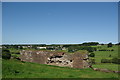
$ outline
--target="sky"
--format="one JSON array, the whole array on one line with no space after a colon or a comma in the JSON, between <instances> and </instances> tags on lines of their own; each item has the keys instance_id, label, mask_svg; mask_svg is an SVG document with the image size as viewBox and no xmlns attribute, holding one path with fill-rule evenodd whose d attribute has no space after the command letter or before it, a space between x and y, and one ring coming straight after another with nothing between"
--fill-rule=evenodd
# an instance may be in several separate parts
<instances>
[{"instance_id":1,"label":"sky","mask_svg":"<svg viewBox=\"0 0 120 80\"><path fill-rule=\"evenodd\" d=\"M85 42L92 42L107 43L111 42L113 43L117 43L118 41L118 3L116 2L3 2L2 5L2 43L5 44L34 44L38 43L43 44L77 44Z\"/></svg>"},{"instance_id":2,"label":"sky","mask_svg":"<svg viewBox=\"0 0 120 80\"><path fill-rule=\"evenodd\" d=\"M2 33L1 35L2 31L2 3L0 1L0 45L2 45Z\"/></svg>"}]
</instances>

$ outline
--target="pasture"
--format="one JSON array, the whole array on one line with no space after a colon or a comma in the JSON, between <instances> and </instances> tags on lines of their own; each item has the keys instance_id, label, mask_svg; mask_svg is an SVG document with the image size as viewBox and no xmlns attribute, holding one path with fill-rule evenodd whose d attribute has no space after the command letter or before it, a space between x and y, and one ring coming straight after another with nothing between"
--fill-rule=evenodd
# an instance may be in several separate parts
<instances>
[{"instance_id":1,"label":"pasture","mask_svg":"<svg viewBox=\"0 0 120 80\"><path fill-rule=\"evenodd\" d=\"M89 68L85 69L77 69L65 67L60 67L48 65L43 64L39 64L27 62L23 62L13 59L9 60L3 60L3 68L2 66L3 70L2 73L3 73L2 77L5 78L118 78L118 74L114 73L107 73L103 72L95 71Z\"/></svg>"}]
</instances>

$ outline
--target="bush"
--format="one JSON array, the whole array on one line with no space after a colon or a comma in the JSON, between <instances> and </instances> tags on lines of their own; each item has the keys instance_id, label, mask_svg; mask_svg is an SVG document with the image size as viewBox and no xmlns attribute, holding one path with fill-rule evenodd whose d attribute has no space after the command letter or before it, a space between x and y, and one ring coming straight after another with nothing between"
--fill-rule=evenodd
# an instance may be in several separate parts
<instances>
[{"instance_id":1,"label":"bush","mask_svg":"<svg viewBox=\"0 0 120 80\"><path fill-rule=\"evenodd\" d=\"M114 49L110 50L113 51L114 51Z\"/></svg>"},{"instance_id":2,"label":"bush","mask_svg":"<svg viewBox=\"0 0 120 80\"><path fill-rule=\"evenodd\" d=\"M106 49L101 49L98 51L109 51Z\"/></svg>"},{"instance_id":3,"label":"bush","mask_svg":"<svg viewBox=\"0 0 120 80\"><path fill-rule=\"evenodd\" d=\"M112 60L110 59L101 59L101 63L112 63Z\"/></svg>"},{"instance_id":4,"label":"bush","mask_svg":"<svg viewBox=\"0 0 120 80\"><path fill-rule=\"evenodd\" d=\"M95 64L95 59L90 59L90 63L92 64Z\"/></svg>"},{"instance_id":5,"label":"bush","mask_svg":"<svg viewBox=\"0 0 120 80\"><path fill-rule=\"evenodd\" d=\"M95 57L95 54L94 53L90 53L89 57Z\"/></svg>"},{"instance_id":6,"label":"bush","mask_svg":"<svg viewBox=\"0 0 120 80\"><path fill-rule=\"evenodd\" d=\"M111 54L108 56L111 57Z\"/></svg>"},{"instance_id":7,"label":"bush","mask_svg":"<svg viewBox=\"0 0 120 80\"><path fill-rule=\"evenodd\" d=\"M80 50L80 47L78 46L71 46L69 47L68 48L68 52L74 52Z\"/></svg>"},{"instance_id":8,"label":"bush","mask_svg":"<svg viewBox=\"0 0 120 80\"><path fill-rule=\"evenodd\" d=\"M114 59L101 59L101 63L109 63L120 64L120 59L116 58L112 58Z\"/></svg>"},{"instance_id":9,"label":"bush","mask_svg":"<svg viewBox=\"0 0 120 80\"><path fill-rule=\"evenodd\" d=\"M2 50L2 58L5 59L10 59L11 57L10 51L8 50Z\"/></svg>"},{"instance_id":10,"label":"bush","mask_svg":"<svg viewBox=\"0 0 120 80\"><path fill-rule=\"evenodd\" d=\"M12 54L21 54L18 52L9 52Z\"/></svg>"},{"instance_id":11,"label":"bush","mask_svg":"<svg viewBox=\"0 0 120 80\"><path fill-rule=\"evenodd\" d=\"M120 64L120 59L116 58L113 58L112 61L112 63L119 64Z\"/></svg>"},{"instance_id":12,"label":"bush","mask_svg":"<svg viewBox=\"0 0 120 80\"><path fill-rule=\"evenodd\" d=\"M11 55L11 58L16 59L17 57L17 55Z\"/></svg>"}]
</instances>

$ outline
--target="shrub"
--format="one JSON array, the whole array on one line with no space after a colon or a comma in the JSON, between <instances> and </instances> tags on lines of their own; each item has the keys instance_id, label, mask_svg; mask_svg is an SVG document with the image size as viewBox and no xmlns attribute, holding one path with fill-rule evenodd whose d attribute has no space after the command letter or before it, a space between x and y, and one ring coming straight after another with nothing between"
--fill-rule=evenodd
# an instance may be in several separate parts
<instances>
[{"instance_id":1,"label":"shrub","mask_svg":"<svg viewBox=\"0 0 120 80\"><path fill-rule=\"evenodd\" d=\"M68 48L68 52L74 52L80 50L80 47L78 46L71 46L69 47Z\"/></svg>"},{"instance_id":2,"label":"shrub","mask_svg":"<svg viewBox=\"0 0 120 80\"><path fill-rule=\"evenodd\" d=\"M90 59L90 63L92 64L95 64L95 59Z\"/></svg>"},{"instance_id":3,"label":"shrub","mask_svg":"<svg viewBox=\"0 0 120 80\"><path fill-rule=\"evenodd\" d=\"M113 51L114 51L114 49L110 50Z\"/></svg>"},{"instance_id":4,"label":"shrub","mask_svg":"<svg viewBox=\"0 0 120 80\"><path fill-rule=\"evenodd\" d=\"M111 54L108 56L111 57Z\"/></svg>"},{"instance_id":5,"label":"shrub","mask_svg":"<svg viewBox=\"0 0 120 80\"><path fill-rule=\"evenodd\" d=\"M2 58L5 59L10 59L11 57L10 51L8 50L2 50Z\"/></svg>"},{"instance_id":6,"label":"shrub","mask_svg":"<svg viewBox=\"0 0 120 80\"><path fill-rule=\"evenodd\" d=\"M120 59L116 58L113 58L112 61L112 63L119 64L120 64Z\"/></svg>"},{"instance_id":7,"label":"shrub","mask_svg":"<svg viewBox=\"0 0 120 80\"><path fill-rule=\"evenodd\" d=\"M114 59L101 59L101 63L109 63L120 64L120 59L116 58L112 58Z\"/></svg>"},{"instance_id":8,"label":"shrub","mask_svg":"<svg viewBox=\"0 0 120 80\"><path fill-rule=\"evenodd\" d=\"M101 59L101 63L112 63L112 60L110 59Z\"/></svg>"},{"instance_id":9,"label":"shrub","mask_svg":"<svg viewBox=\"0 0 120 80\"><path fill-rule=\"evenodd\" d=\"M95 57L95 53L90 53L89 57Z\"/></svg>"},{"instance_id":10,"label":"shrub","mask_svg":"<svg viewBox=\"0 0 120 80\"><path fill-rule=\"evenodd\" d=\"M15 59L17 58L17 55L11 55L12 58Z\"/></svg>"},{"instance_id":11,"label":"shrub","mask_svg":"<svg viewBox=\"0 0 120 80\"><path fill-rule=\"evenodd\" d=\"M18 52L9 52L12 54L21 54Z\"/></svg>"},{"instance_id":12,"label":"shrub","mask_svg":"<svg viewBox=\"0 0 120 80\"><path fill-rule=\"evenodd\" d=\"M109 51L106 49L101 49L98 51Z\"/></svg>"}]
</instances>

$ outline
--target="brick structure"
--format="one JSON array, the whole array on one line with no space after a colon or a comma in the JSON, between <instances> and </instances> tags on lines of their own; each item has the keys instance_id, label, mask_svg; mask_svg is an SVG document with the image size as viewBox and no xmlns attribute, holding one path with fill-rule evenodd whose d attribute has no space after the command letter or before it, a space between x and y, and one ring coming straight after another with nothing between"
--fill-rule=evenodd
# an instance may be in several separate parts
<instances>
[{"instance_id":1,"label":"brick structure","mask_svg":"<svg viewBox=\"0 0 120 80\"><path fill-rule=\"evenodd\" d=\"M22 51L20 52L21 56L20 57L21 61L32 62L42 64L54 65L59 66L66 67L81 68L88 68L90 66L88 57L87 52L88 51L80 52L76 52L73 54L66 53L62 52L54 51Z\"/></svg>"}]
</instances>

